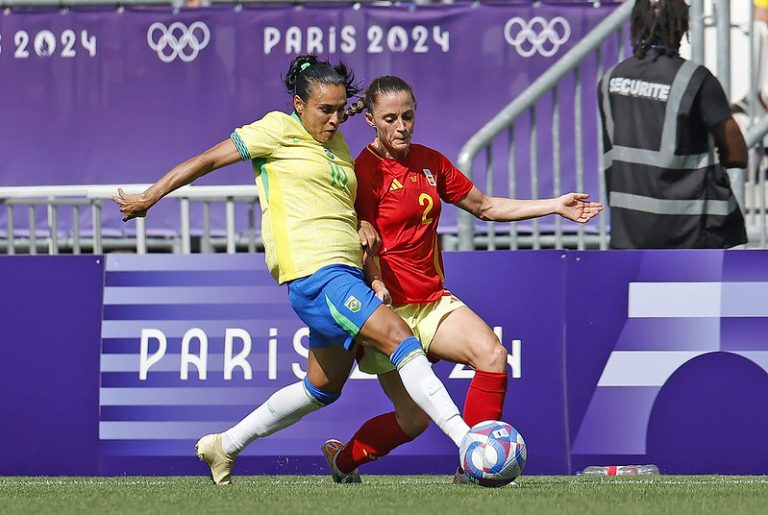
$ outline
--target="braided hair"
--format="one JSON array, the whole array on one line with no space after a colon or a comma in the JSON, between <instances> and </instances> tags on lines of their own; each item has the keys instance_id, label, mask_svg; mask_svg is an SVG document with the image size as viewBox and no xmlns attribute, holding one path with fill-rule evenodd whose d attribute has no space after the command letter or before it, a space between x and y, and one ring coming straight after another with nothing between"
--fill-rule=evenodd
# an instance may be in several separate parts
<instances>
[{"instance_id":1,"label":"braided hair","mask_svg":"<svg viewBox=\"0 0 768 515\"><path fill-rule=\"evenodd\" d=\"M399 77L395 76L380 76L372 81L366 90L363 99L352 104L345 112L346 118L365 111L371 113L379 95L390 93L406 92L410 94L415 106L416 101L412 86L407 82Z\"/></svg>"},{"instance_id":2,"label":"braided hair","mask_svg":"<svg viewBox=\"0 0 768 515\"><path fill-rule=\"evenodd\" d=\"M689 17L688 6L684 0L636 0L631 15L631 36L634 56L642 60L651 48L660 49L665 55L672 56L677 55L682 37L688 32L689 24Z\"/></svg>"},{"instance_id":3,"label":"braided hair","mask_svg":"<svg viewBox=\"0 0 768 515\"><path fill-rule=\"evenodd\" d=\"M355 76L351 69L341 62L335 66L331 65L329 61L322 61L314 54L300 55L293 59L284 80L285 85L291 95L298 95L304 102L308 102L310 89L313 84L344 85L348 99L354 97L360 92L360 86L355 83Z\"/></svg>"}]
</instances>

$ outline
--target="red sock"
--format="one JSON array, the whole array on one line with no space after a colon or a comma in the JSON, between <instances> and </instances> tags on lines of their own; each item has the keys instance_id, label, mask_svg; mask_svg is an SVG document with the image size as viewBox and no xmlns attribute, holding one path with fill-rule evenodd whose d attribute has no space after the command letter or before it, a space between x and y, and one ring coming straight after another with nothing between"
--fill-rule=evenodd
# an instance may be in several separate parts
<instances>
[{"instance_id":1,"label":"red sock","mask_svg":"<svg viewBox=\"0 0 768 515\"><path fill-rule=\"evenodd\" d=\"M374 460L387 454L397 447L414 439L402 431L398 423L394 411L374 417L362 425L340 453L336 459L336 464L340 471L346 473L350 472L359 466Z\"/></svg>"},{"instance_id":2,"label":"red sock","mask_svg":"<svg viewBox=\"0 0 768 515\"><path fill-rule=\"evenodd\" d=\"M464 405L464 418L467 424L471 427L480 422L488 420L500 420L507 389L507 374L482 371L477 370L469 386Z\"/></svg>"}]
</instances>

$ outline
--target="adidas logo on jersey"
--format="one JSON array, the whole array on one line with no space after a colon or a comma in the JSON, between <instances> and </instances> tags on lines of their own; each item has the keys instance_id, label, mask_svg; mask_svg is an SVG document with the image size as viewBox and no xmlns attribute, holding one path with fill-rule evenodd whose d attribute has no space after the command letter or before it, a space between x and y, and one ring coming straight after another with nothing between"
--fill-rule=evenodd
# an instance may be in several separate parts
<instances>
[{"instance_id":1,"label":"adidas logo on jersey","mask_svg":"<svg viewBox=\"0 0 768 515\"><path fill-rule=\"evenodd\" d=\"M397 179L393 179L393 180L390 186L389 191L393 191L398 189L402 189L403 187L402 183Z\"/></svg>"}]
</instances>

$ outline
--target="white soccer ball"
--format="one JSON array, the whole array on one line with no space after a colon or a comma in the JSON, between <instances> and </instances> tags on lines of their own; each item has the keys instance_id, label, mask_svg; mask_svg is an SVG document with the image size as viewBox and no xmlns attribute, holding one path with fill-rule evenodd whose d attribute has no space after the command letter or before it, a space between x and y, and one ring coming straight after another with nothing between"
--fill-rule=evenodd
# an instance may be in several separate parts
<instances>
[{"instance_id":1,"label":"white soccer ball","mask_svg":"<svg viewBox=\"0 0 768 515\"><path fill-rule=\"evenodd\" d=\"M527 459L527 448L522 436L517 430L507 423L500 421L484 421L473 426L461 442L459 454L460 465L472 481L484 487L499 487L508 484L514 480L521 474Z\"/></svg>"}]
</instances>

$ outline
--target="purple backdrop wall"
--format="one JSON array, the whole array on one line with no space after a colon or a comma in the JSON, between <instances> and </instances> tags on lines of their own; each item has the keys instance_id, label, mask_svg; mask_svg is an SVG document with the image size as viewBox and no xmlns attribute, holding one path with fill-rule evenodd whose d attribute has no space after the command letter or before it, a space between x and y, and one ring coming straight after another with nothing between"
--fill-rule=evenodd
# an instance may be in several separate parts
<instances>
[{"instance_id":1,"label":"purple backdrop wall","mask_svg":"<svg viewBox=\"0 0 768 515\"><path fill-rule=\"evenodd\" d=\"M768 427L768 346L764 337L768 316L768 252L662 251L614 252L531 251L484 253L446 253L445 263L451 289L495 328L510 353L510 385L503 417L522 432L529 446L528 474L568 474L591 464L655 462L667 473L766 473L768 451L762 442ZM306 331L286 303L286 292L269 278L260 255L114 255L103 257L0 257L0 390L0 408L6 416L0 430L0 474L203 474L202 466L192 455L192 445L201 434L228 428L277 388L300 379L306 366ZM262 442L255 442L238 460L237 473L324 473L319 446L327 437L348 438L367 417L392 409L375 380L354 372L340 401ZM365 468L370 473L449 473L456 465L457 453L447 438L431 427L425 435ZM461 367L439 362L435 370L461 405L471 376ZM227 358L227 334L233 343Z\"/></svg>"},{"instance_id":2,"label":"purple backdrop wall","mask_svg":"<svg viewBox=\"0 0 768 515\"><path fill-rule=\"evenodd\" d=\"M290 60L299 53L312 52L349 63L363 84L382 74L400 74L414 85L419 107L417 141L437 148L453 160L464 142L615 8L610 4L519 2L507 3L379 7L261 5L244 7L220 6L172 13L168 8L9 10L0 19L0 185L24 185L152 182L171 166L229 136L233 128L257 119L270 110L290 110L290 99L280 80ZM352 119L344 131L354 155L372 138L371 130L360 119ZM251 182L251 167L245 165L204 178L200 183L245 184ZM522 27L530 25L536 35L549 26L551 38L536 46L521 36ZM564 189L573 188L571 149L563 144ZM571 127L572 96L561 90L562 127ZM588 140L596 134L596 110L585 107L585 134ZM105 227L122 231L117 210L104 211ZM164 217L154 217L147 226L151 232L176 227ZM539 155L543 192L548 184L549 155ZM550 138L546 107L540 111L542 139ZM520 174L519 196L530 196L527 174ZM499 172L495 192L506 193L508 180ZM593 103L595 89L586 83L582 94ZM443 222L448 225L455 223L455 211L447 209ZM584 77L594 76L595 64L586 63ZM83 212L82 227L90 227L89 213ZM25 227L26 213L19 213L18 227ZM596 193L598 185L588 180L585 188ZM518 158L527 163L526 144ZM167 42L179 41L176 53ZM61 214L63 228L67 226L67 215Z\"/></svg>"}]
</instances>

